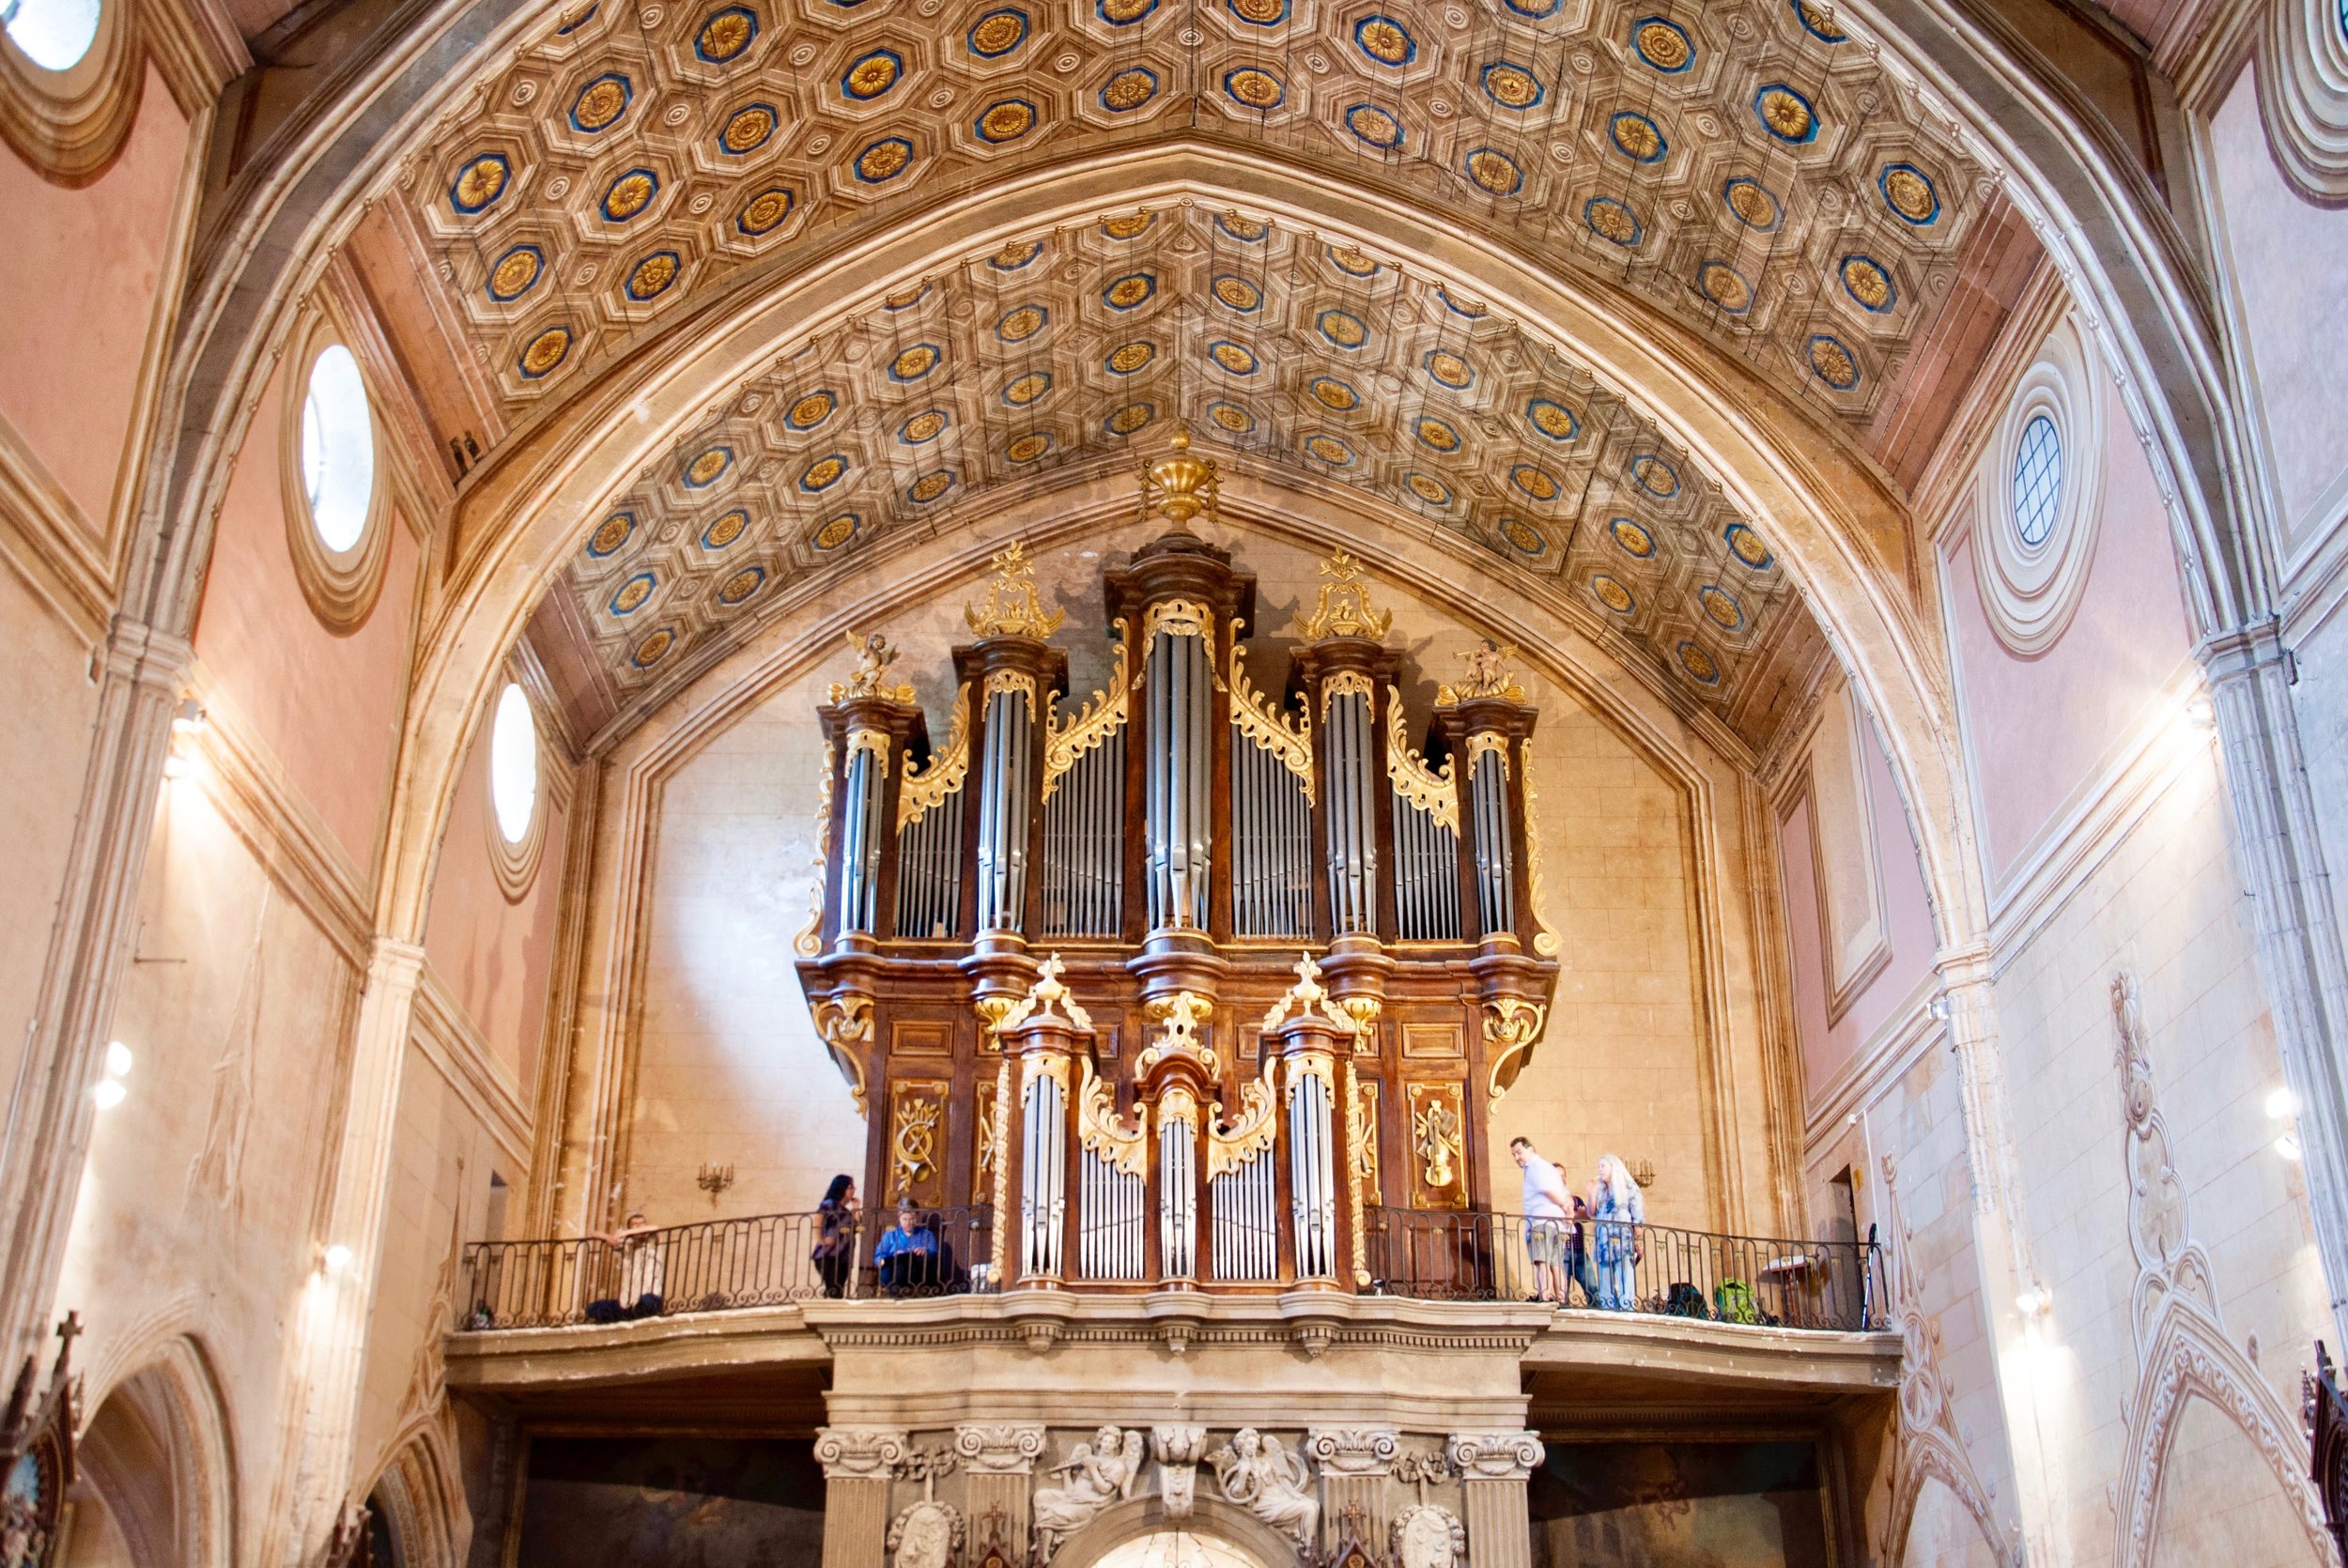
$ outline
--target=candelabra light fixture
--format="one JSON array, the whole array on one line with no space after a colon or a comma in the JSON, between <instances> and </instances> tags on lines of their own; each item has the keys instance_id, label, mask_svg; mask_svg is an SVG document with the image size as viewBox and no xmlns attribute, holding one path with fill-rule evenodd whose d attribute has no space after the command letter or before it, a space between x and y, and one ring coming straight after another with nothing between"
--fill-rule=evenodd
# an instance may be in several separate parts
<instances>
[{"instance_id":1,"label":"candelabra light fixture","mask_svg":"<svg viewBox=\"0 0 2348 1568\"><path fill-rule=\"evenodd\" d=\"M735 1169L732 1163L720 1166L703 1162L696 1176L697 1185L709 1194L714 1207L721 1193L733 1185L735 1179Z\"/></svg>"},{"instance_id":2,"label":"candelabra light fixture","mask_svg":"<svg viewBox=\"0 0 2348 1568\"><path fill-rule=\"evenodd\" d=\"M1643 1190L1651 1187L1656 1178L1657 1173L1651 1161L1642 1158L1632 1165L1630 1173L1636 1183Z\"/></svg>"}]
</instances>

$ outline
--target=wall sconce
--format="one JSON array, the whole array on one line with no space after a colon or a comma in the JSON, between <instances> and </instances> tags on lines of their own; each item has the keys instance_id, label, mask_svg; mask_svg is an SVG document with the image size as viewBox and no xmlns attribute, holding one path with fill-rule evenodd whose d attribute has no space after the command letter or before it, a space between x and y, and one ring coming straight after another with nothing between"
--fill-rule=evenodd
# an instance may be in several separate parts
<instances>
[{"instance_id":1,"label":"wall sconce","mask_svg":"<svg viewBox=\"0 0 2348 1568\"><path fill-rule=\"evenodd\" d=\"M730 1163L721 1167L703 1162L697 1175L696 1183L701 1189L709 1193L713 1207L717 1205L720 1194L734 1184L735 1177L735 1167Z\"/></svg>"},{"instance_id":2,"label":"wall sconce","mask_svg":"<svg viewBox=\"0 0 2348 1568\"><path fill-rule=\"evenodd\" d=\"M109 1110L122 1103L127 1095L127 1087L123 1081L130 1071L133 1063L132 1052L122 1041L110 1041L103 1053L103 1075L91 1090L93 1101L100 1111Z\"/></svg>"},{"instance_id":3,"label":"wall sconce","mask_svg":"<svg viewBox=\"0 0 2348 1568\"><path fill-rule=\"evenodd\" d=\"M171 722L170 745L163 763L162 772L165 780L177 780L187 776L193 770L195 753L209 722L205 710L193 697L182 700Z\"/></svg>"},{"instance_id":4,"label":"wall sconce","mask_svg":"<svg viewBox=\"0 0 2348 1568\"><path fill-rule=\"evenodd\" d=\"M2034 1286L2017 1296L2016 1305L2026 1320L2035 1320L2049 1312L2051 1308L2051 1294L2042 1286Z\"/></svg>"},{"instance_id":5,"label":"wall sconce","mask_svg":"<svg viewBox=\"0 0 2348 1568\"><path fill-rule=\"evenodd\" d=\"M1636 1183L1643 1190L1651 1187L1658 1176L1651 1161L1643 1159L1630 1167L1630 1173Z\"/></svg>"}]
</instances>

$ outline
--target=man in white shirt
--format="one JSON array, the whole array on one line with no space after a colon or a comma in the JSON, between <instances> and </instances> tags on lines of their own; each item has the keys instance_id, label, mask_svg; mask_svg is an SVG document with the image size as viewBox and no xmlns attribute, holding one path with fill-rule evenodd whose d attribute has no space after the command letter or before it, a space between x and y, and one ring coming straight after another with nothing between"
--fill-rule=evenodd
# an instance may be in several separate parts
<instances>
[{"instance_id":1,"label":"man in white shirt","mask_svg":"<svg viewBox=\"0 0 2348 1568\"><path fill-rule=\"evenodd\" d=\"M1522 1207L1525 1221L1525 1241L1533 1268L1536 1289L1534 1299L1564 1304L1568 1299L1566 1266L1572 1196L1558 1167L1536 1152L1528 1139L1519 1136L1509 1142L1511 1155L1523 1173Z\"/></svg>"}]
</instances>

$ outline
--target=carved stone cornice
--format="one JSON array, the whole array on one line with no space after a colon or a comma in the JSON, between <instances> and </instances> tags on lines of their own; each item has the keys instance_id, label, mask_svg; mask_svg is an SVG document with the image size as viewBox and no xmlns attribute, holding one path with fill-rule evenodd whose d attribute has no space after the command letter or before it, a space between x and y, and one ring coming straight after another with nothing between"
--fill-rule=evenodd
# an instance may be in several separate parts
<instances>
[{"instance_id":1,"label":"carved stone cornice","mask_svg":"<svg viewBox=\"0 0 2348 1568\"><path fill-rule=\"evenodd\" d=\"M1393 1428L1314 1428L1308 1430L1304 1448L1323 1474L1333 1477L1383 1477L1391 1472L1399 1446L1398 1433Z\"/></svg>"},{"instance_id":2,"label":"carved stone cornice","mask_svg":"<svg viewBox=\"0 0 2348 1568\"><path fill-rule=\"evenodd\" d=\"M1455 1434L1448 1439L1447 1452L1454 1468L1465 1482L1494 1481L1524 1481L1544 1457L1545 1450L1537 1433L1529 1431L1511 1433L1479 1434Z\"/></svg>"},{"instance_id":3,"label":"carved stone cornice","mask_svg":"<svg viewBox=\"0 0 2348 1568\"><path fill-rule=\"evenodd\" d=\"M1045 1427L1041 1423L964 1423L956 1425L953 1445L965 1475L995 1474L1030 1474L1045 1442Z\"/></svg>"},{"instance_id":4,"label":"carved stone cornice","mask_svg":"<svg viewBox=\"0 0 2348 1568\"><path fill-rule=\"evenodd\" d=\"M825 1427L819 1429L814 1451L827 1480L873 1480L887 1482L907 1454L907 1435L904 1430Z\"/></svg>"}]
</instances>

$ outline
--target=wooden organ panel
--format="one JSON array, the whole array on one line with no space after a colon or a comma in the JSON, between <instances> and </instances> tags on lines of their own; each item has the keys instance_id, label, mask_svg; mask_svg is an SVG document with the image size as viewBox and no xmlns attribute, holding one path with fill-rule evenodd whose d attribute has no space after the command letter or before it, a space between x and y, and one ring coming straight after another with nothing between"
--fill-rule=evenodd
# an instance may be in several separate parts
<instances>
[{"instance_id":1,"label":"wooden organ panel","mask_svg":"<svg viewBox=\"0 0 2348 1568\"><path fill-rule=\"evenodd\" d=\"M1555 981L1554 942L1534 918L1523 755L1537 715L1489 643L1413 733L1400 694L1406 673L1354 563L1334 557L1279 694L1257 684L1244 638L1256 611L1253 576L1181 526L1214 505L1213 469L1181 445L1144 475L1145 500L1177 526L1103 578L1116 656L1110 688L1070 705L1063 655L1020 546L1003 552L983 603L966 612L975 640L951 652L958 684L946 744L936 748L884 641L864 639L856 674L820 710L830 754L823 906L799 945L801 977L823 1036L871 1121L864 1191L980 1213L996 1283L1093 1289L1369 1287L1364 1217L1379 1209L1490 1207L1487 1114L1538 1040Z\"/></svg>"}]
</instances>

